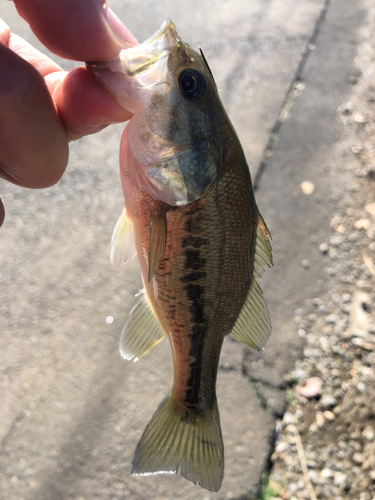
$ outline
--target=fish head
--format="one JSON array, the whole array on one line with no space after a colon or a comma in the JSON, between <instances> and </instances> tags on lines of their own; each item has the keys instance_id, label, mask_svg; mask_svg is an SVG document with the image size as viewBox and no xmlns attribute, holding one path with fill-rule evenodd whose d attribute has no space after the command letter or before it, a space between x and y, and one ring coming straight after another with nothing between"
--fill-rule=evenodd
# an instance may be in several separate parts
<instances>
[{"instance_id":1,"label":"fish head","mask_svg":"<svg viewBox=\"0 0 375 500\"><path fill-rule=\"evenodd\" d=\"M122 50L117 58L107 63L86 64L101 82L116 98L119 104L134 113L127 127L129 153L133 157L125 161L128 173L140 189L154 198L175 206L191 203L201 198L215 182L217 176L222 144L220 137L220 123L225 113L220 101L213 76L202 53L198 53L181 40L172 21L166 20L158 31L142 44Z\"/></svg>"}]
</instances>

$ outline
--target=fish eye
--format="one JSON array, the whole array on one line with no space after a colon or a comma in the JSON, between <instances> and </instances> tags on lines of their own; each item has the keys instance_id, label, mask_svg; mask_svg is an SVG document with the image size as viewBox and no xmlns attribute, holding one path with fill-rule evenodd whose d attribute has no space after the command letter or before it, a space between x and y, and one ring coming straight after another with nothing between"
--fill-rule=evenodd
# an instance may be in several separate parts
<instances>
[{"instance_id":1,"label":"fish eye","mask_svg":"<svg viewBox=\"0 0 375 500\"><path fill-rule=\"evenodd\" d=\"M206 87L205 79L203 75L197 71L192 69L188 69L180 73L179 79L179 85L182 95L187 99L193 101L199 99L203 93Z\"/></svg>"}]
</instances>

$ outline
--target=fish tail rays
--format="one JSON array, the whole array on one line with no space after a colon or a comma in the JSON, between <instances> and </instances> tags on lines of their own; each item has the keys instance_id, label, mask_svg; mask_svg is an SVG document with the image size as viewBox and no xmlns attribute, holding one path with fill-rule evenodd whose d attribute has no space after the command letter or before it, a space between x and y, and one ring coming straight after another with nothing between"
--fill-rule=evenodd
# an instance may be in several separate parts
<instances>
[{"instance_id":1,"label":"fish tail rays","mask_svg":"<svg viewBox=\"0 0 375 500\"><path fill-rule=\"evenodd\" d=\"M183 477L204 488L215 492L220 489L224 471L224 453L218 408L216 398L212 409L198 412L193 412L186 409L177 409L172 398L169 394L161 403L145 430L141 439L136 448L131 471L133 475L148 475L164 473L174 473L179 471Z\"/></svg>"}]
</instances>

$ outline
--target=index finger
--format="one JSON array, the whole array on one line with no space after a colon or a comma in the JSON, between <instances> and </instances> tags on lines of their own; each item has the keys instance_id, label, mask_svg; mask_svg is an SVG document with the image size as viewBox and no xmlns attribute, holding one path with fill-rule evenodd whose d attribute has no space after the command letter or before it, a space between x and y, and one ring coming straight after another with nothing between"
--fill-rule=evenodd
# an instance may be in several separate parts
<instances>
[{"instance_id":1,"label":"index finger","mask_svg":"<svg viewBox=\"0 0 375 500\"><path fill-rule=\"evenodd\" d=\"M31 29L41 42L56 55L64 58L82 61L105 61L115 58L125 45L137 45L137 40L108 7L105 0L14 0L18 12L30 25Z\"/></svg>"}]
</instances>

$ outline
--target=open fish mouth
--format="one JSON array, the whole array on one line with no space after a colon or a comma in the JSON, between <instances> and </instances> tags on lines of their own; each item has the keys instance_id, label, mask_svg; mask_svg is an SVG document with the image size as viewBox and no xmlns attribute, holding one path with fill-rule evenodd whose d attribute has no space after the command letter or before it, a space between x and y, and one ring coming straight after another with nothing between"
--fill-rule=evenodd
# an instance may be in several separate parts
<instances>
[{"instance_id":1,"label":"open fish mouth","mask_svg":"<svg viewBox=\"0 0 375 500\"><path fill-rule=\"evenodd\" d=\"M138 46L127 49L122 52L121 63L122 69L130 78L146 71L158 61L162 58L168 57L171 48L175 45L178 38L177 32L174 24L170 19L166 19L158 31L154 35Z\"/></svg>"},{"instance_id":2,"label":"open fish mouth","mask_svg":"<svg viewBox=\"0 0 375 500\"><path fill-rule=\"evenodd\" d=\"M158 61L162 58L167 57L172 48L179 39L174 23L170 19L166 19L156 33L140 44L136 46L129 46L120 51L119 56L108 62L86 62L87 68L100 76L100 72L104 69L109 68L115 72L121 72L129 77L134 77L146 71Z\"/></svg>"}]
</instances>

